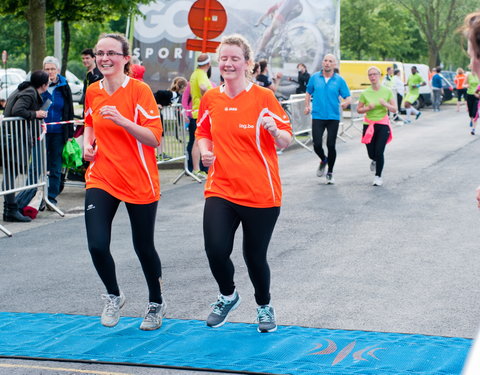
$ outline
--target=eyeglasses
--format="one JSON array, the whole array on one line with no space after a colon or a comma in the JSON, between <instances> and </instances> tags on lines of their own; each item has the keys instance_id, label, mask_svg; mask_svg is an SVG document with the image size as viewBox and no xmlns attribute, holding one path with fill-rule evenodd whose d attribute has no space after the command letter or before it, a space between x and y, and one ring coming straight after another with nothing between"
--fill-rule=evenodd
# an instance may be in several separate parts
<instances>
[{"instance_id":1,"label":"eyeglasses","mask_svg":"<svg viewBox=\"0 0 480 375\"><path fill-rule=\"evenodd\" d=\"M368 76L377 76L380 74L378 73L372 73L368 74Z\"/></svg>"},{"instance_id":2,"label":"eyeglasses","mask_svg":"<svg viewBox=\"0 0 480 375\"><path fill-rule=\"evenodd\" d=\"M97 51L96 53L95 51L95 56L98 57L102 57L106 55L107 57L120 56L124 56L124 54L122 53L117 52L113 51L106 51L108 52L101 51Z\"/></svg>"}]
</instances>

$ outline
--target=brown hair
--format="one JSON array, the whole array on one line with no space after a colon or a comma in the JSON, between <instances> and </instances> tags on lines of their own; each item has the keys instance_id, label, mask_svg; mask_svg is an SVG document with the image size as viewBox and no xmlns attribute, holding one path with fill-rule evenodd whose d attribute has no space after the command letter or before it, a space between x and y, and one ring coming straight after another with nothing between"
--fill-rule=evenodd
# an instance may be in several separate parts
<instances>
[{"instance_id":1,"label":"brown hair","mask_svg":"<svg viewBox=\"0 0 480 375\"><path fill-rule=\"evenodd\" d=\"M130 46L128 41L125 37L124 35L117 33L105 33L100 35L99 40L107 38L115 39L121 43L122 51L123 55L126 56L130 56ZM124 72L126 75L130 75L131 71L130 70L130 66L131 64L129 60L125 65L124 68Z\"/></svg>"},{"instance_id":2,"label":"brown hair","mask_svg":"<svg viewBox=\"0 0 480 375\"><path fill-rule=\"evenodd\" d=\"M187 86L187 80L183 77L182 77L179 76L174 78L170 87L170 90L178 93L179 92Z\"/></svg>"},{"instance_id":3,"label":"brown hair","mask_svg":"<svg viewBox=\"0 0 480 375\"><path fill-rule=\"evenodd\" d=\"M464 34L470 43L476 59L480 59L480 12L475 12L470 14L465 17L463 28Z\"/></svg>"}]
</instances>

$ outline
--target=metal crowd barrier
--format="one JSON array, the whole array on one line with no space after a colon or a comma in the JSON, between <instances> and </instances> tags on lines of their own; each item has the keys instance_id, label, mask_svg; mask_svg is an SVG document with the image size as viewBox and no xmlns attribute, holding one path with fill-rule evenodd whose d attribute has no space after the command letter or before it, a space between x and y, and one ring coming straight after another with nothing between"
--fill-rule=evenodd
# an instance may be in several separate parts
<instances>
[{"instance_id":1,"label":"metal crowd barrier","mask_svg":"<svg viewBox=\"0 0 480 375\"><path fill-rule=\"evenodd\" d=\"M306 115L304 114L305 102L305 94L291 94L288 100L281 101L282 106L289 117L291 123L293 136L293 140L301 146L312 152L314 150L306 145L311 141L312 141L311 132L312 121L311 114Z\"/></svg>"},{"instance_id":2,"label":"metal crowd barrier","mask_svg":"<svg viewBox=\"0 0 480 375\"><path fill-rule=\"evenodd\" d=\"M342 117L341 121L342 125L342 128L340 132L340 136L346 135L350 138L354 138L349 132L350 129L356 130L362 134L362 126L364 115L357 112L358 104L360 96L363 90L351 90L351 99L350 110L346 111L347 110L341 111Z\"/></svg>"},{"instance_id":3,"label":"metal crowd barrier","mask_svg":"<svg viewBox=\"0 0 480 375\"><path fill-rule=\"evenodd\" d=\"M0 188L0 196L4 196L11 193L15 193L34 188L43 189L43 195L46 205L63 217L64 213L48 200L47 173L45 131L45 125L43 125L43 120L28 120L18 117L12 117L8 118L0 118L0 160L2 168L2 184ZM8 236L12 236L12 233L4 226L0 224L0 230Z\"/></svg>"},{"instance_id":4,"label":"metal crowd barrier","mask_svg":"<svg viewBox=\"0 0 480 375\"><path fill-rule=\"evenodd\" d=\"M157 160L158 165L184 160L184 170L173 182L174 185L179 181L181 177L188 175L198 182L203 182L198 177L188 170L188 155L187 148L188 140L186 134L184 112L181 104L172 104L174 105L163 107L161 110L161 116L164 134L162 138L161 146L158 147Z\"/></svg>"}]
</instances>

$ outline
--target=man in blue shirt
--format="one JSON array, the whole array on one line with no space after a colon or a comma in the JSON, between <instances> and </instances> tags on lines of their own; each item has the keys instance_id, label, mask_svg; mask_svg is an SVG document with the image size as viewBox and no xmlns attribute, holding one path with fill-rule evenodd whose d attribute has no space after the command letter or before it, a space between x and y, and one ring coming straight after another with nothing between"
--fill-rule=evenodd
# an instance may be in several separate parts
<instances>
[{"instance_id":1,"label":"man in blue shirt","mask_svg":"<svg viewBox=\"0 0 480 375\"><path fill-rule=\"evenodd\" d=\"M313 74L308 82L305 103L305 114L312 113L312 135L315 153L320 157L320 164L317 170L317 176L322 177L328 164L328 170L326 176L326 184L334 184L333 169L336 158L336 150L335 148L340 119L340 106L343 109L347 108L351 102L350 92L344 79L334 72L337 62L336 57L331 54L327 54L324 58L322 64L322 70ZM322 145L323 135L326 128L327 132L327 142L328 156L325 155ZM340 102L340 97L344 99Z\"/></svg>"}]
</instances>

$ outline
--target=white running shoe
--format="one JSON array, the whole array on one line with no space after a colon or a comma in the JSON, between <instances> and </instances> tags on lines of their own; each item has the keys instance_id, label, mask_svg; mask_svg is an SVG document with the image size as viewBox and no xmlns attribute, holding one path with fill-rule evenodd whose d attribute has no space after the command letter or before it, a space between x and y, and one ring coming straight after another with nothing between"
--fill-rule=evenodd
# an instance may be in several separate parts
<instances>
[{"instance_id":1,"label":"white running shoe","mask_svg":"<svg viewBox=\"0 0 480 375\"><path fill-rule=\"evenodd\" d=\"M162 323L162 319L166 314L166 303L163 299L162 305L154 302L149 302L146 309L145 316L140 326L140 329L147 331L155 330L161 327Z\"/></svg>"},{"instance_id":2,"label":"white running shoe","mask_svg":"<svg viewBox=\"0 0 480 375\"><path fill-rule=\"evenodd\" d=\"M333 184L331 185L335 184L335 181L332 173L327 173L326 176L326 184Z\"/></svg>"},{"instance_id":3,"label":"white running shoe","mask_svg":"<svg viewBox=\"0 0 480 375\"><path fill-rule=\"evenodd\" d=\"M106 301L101 317L101 324L107 327L113 327L118 324L120 317L120 308L122 308L125 303L126 299L124 295L120 290L120 297L112 294L104 294L100 297Z\"/></svg>"},{"instance_id":4,"label":"white running shoe","mask_svg":"<svg viewBox=\"0 0 480 375\"><path fill-rule=\"evenodd\" d=\"M373 186L381 186L383 185L383 181L381 177L377 176L376 175L373 182Z\"/></svg>"}]
</instances>

